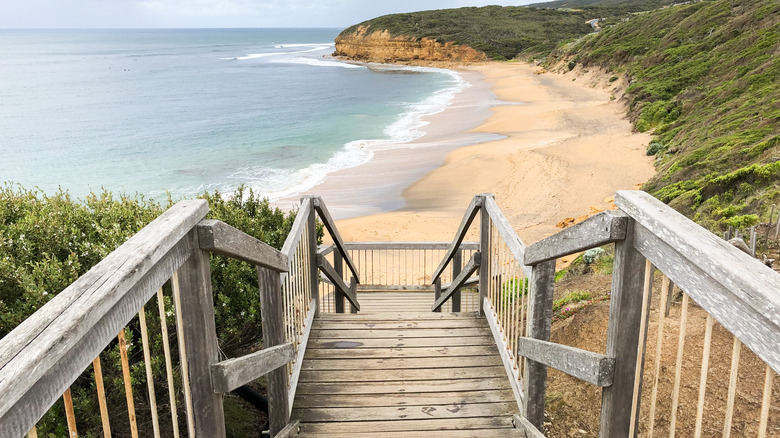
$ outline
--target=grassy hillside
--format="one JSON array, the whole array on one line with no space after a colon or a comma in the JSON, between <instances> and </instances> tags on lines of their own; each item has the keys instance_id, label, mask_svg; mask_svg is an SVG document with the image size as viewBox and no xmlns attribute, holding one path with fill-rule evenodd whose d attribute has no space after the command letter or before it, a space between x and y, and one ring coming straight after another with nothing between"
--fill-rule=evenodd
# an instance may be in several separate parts
<instances>
[{"instance_id":1,"label":"grassy hillside","mask_svg":"<svg viewBox=\"0 0 780 438\"><path fill-rule=\"evenodd\" d=\"M677 3L681 3L685 0L557 0L528 5L532 7L544 8L579 9L586 11L595 17L603 17L615 15L625 15L625 14L652 10Z\"/></svg>"},{"instance_id":2,"label":"grassy hillside","mask_svg":"<svg viewBox=\"0 0 780 438\"><path fill-rule=\"evenodd\" d=\"M562 59L570 59L585 66L599 66L630 78L629 101L631 114L639 131L652 131L656 137L647 153L656 155L658 175L645 185L646 190L710 229L721 229L729 225L746 226L756 222L768 207L768 202L780 202L780 36L780 2L760 0L717 0L670 8L634 17L629 21L584 38L554 53L547 61L552 64Z\"/></svg>"},{"instance_id":3,"label":"grassy hillside","mask_svg":"<svg viewBox=\"0 0 780 438\"><path fill-rule=\"evenodd\" d=\"M593 29L585 22L590 15L582 11L571 12L523 7L510 7L489 6L480 8L472 7L387 15L360 23L343 31L342 35L350 35L360 26L368 27L370 32L388 30L392 36L402 35L415 38L433 38L441 42L453 41L484 52L492 59L501 60L512 59L521 54L549 53L561 42L587 34Z\"/></svg>"}]
</instances>

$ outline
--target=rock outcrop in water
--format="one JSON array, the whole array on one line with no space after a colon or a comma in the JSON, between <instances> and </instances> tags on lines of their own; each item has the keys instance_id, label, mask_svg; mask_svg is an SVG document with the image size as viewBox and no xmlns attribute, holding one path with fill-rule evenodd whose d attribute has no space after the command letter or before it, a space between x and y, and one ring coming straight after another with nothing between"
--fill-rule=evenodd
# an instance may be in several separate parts
<instances>
[{"instance_id":1,"label":"rock outcrop in water","mask_svg":"<svg viewBox=\"0 0 780 438\"><path fill-rule=\"evenodd\" d=\"M393 36L386 30L369 32L369 28L365 26L359 26L356 31L350 34L338 36L335 41L335 56L356 60L387 63L442 62L451 62L466 63L487 61L487 56L483 53L465 45L461 45L450 42L441 43L431 38L416 39L402 35Z\"/></svg>"}]
</instances>

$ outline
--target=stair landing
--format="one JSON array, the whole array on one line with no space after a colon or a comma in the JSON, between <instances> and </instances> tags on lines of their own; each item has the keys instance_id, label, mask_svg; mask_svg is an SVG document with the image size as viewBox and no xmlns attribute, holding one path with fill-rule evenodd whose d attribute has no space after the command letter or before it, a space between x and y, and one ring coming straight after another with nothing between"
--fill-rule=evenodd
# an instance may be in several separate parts
<instances>
[{"instance_id":1,"label":"stair landing","mask_svg":"<svg viewBox=\"0 0 780 438\"><path fill-rule=\"evenodd\" d=\"M324 314L314 321L293 406L292 419L301 421L301 436L335 437L350 436L378 437L393 436L416 437L500 437L525 436L512 425L512 415L519 412L496 346L486 321L471 314L391 312L378 313L362 312L356 314Z\"/></svg>"}]
</instances>

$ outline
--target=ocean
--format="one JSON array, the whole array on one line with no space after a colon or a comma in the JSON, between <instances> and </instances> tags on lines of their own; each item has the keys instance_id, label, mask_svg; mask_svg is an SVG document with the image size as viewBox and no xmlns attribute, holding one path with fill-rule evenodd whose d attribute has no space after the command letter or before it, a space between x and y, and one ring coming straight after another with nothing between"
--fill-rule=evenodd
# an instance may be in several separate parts
<instances>
[{"instance_id":1,"label":"ocean","mask_svg":"<svg viewBox=\"0 0 780 438\"><path fill-rule=\"evenodd\" d=\"M78 198L102 189L159 200L189 198L205 191L229 193L242 184L271 199L294 196L322 182L329 173L366 163L376 152L423 136L424 116L442 111L457 93L470 85L460 75L449 70L343 62L330 58L339 29L213 29L155 30L0 30L0 152L0 180L52 193L61 188Z\"/></svg>"}]
</instances>

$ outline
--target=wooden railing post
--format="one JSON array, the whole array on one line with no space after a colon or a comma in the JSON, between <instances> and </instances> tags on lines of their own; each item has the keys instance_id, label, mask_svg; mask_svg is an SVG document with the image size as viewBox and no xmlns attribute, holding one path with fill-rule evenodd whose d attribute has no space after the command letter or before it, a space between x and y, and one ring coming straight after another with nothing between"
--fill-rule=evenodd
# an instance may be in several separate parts
<instances>
[{"instance_id":1,"label":"wooden railing post","mask_svg":"<svg viewBox=\"0 0 780 438\"><path fill-rule=\"evenodd\" d=\"M319 276L319 272L317 256L318 254L317 247L316 224L316 211L314 207L314 203L315 199L312 199L307 225L308 238L309 258L308 264L311 293L311 298L315 303L315 317L318 317L320 312Z\"/></svg>"},{"instance_id":2,"label":"wooden railing post","mask_svg":"<svg viewBox=\"0 0 780 438\"><path fill-rule=\"evenodd\" d=\"M630 429L635 380L642 313L643 287L645 266L645 259L634 246L635 232L635 221L629 218L627 226L626 239L616 242L615 249L606 352L606 356L615 359L613 385L603 388L600 427L600 437L610 438L627 437ZM641 381L635 383L641 386Z\"/></svg>"},{"instance_id":3,"label":"wooden railing post","mask_svg":"<svg viewBox=\"0 0 780 438\"><path fill-rule=\"evenodd\" d=\"M219 351L216 333L209 259L209 253L199 248L197 231L193 229L188 238L193 240L193 251L189 258L180 268L178 272L179 289L181 296L181 307L183 343L186 347L186 357L190 387L190 396L192 400L192 414L195 436L200 437L226 437L222 395L215 393L211 379L211 365L219 362Z\"/></svg>"},{"instance_id":4,"label":"wooden railing post","mask_svg":"<svg viewBox=\"0 0 780 438\"><path fill-rule=\"evenodd\" d=\"M459 247L454 254L452 261L452 276L453 280L460 274L462 267L462 251ZM461 293L459 287L458 290L452 295L451 300L451 312L461 312Z\"/></svg>"},{"instance_id":5,"label":"wooden railing post","mask_svg":"<svg viewBox=\"0 0 780 438\"><path fill-rule=\"evenodd\" d=\"M480 252L482 256L479 271L479 303L478 307L480 317L485 315L483 303L488 294L488 290L490 286L491 266L490 229L491 224L489 214L485 206L485 199L494 195L490 194L481 194L477 195L479 199L478 204L480 208Z\"/></svg>"},{"instance_id":6,"label":"wooden railing post","mask_svg":"<svg viewBox=\"0 0 780 438\"><path fill-rule=\"evenodd\" d=\"M435 282L434 283L434 293L435 303L440 298L442 293L441 282L441 278L437 278ZM434 312L441 312L441 307L440 307L436 309L435 308Z\"/></svg>"},{"instance_id":7,"label":"wooden railing post","mask_svg":"<svg viewBox=\"0 0 780 438\"><path fill-rule=\"evenodd\" d=\"M555 259L533 265L530 282L527 336L534 339L549 341L551 330L555 267ZM524 415L538 430L543 430L545 401L546 395L547 366L532 360L526 359L524 382L526 399L524 409Z\"/></svg>"},{"instance_id":8,"label":"wooden railing post","mask_svg":"<svg viewBox=\"0 0 780 438\"><path fill-rule=\"evenodd\" d=\"M351 277L350 282L350 288L352 295L352 296L357 297L357 280L355 277ZM359 311L358 310L355 306L350 303L350 313L356 313Z\"/></svg>"},{"instance_id":9,"label":"wooden railing post","mask_svg":"<svg viewBox=\"0 0 780 438\"><path fill-rule=\"evenodd\" d=\"M267 348L276 346L284 343L284 321L280 273L273 270L258 266L258 274L261 304L263 339L263 347ZM269 421L270 435L274 436L287 425L290 415L287 382L287 368L283 366L274 370L267 374L267 380L269 412Z\"/></svg>"},{"instance_id":10,"label":"wooden railing post","mask_svg":"<svg viewBox=\"0 0 780 438\"><path fill-rule=\"evenodd\" d=\"M335 305L336 313L344 313L345 301L345 294L337 287L335 287ZM343 277L343 258L339 249L335 248L333 252L334 257L333 262L334 260L333 266L337 274Z\"/></svg>"}]
</instances>

